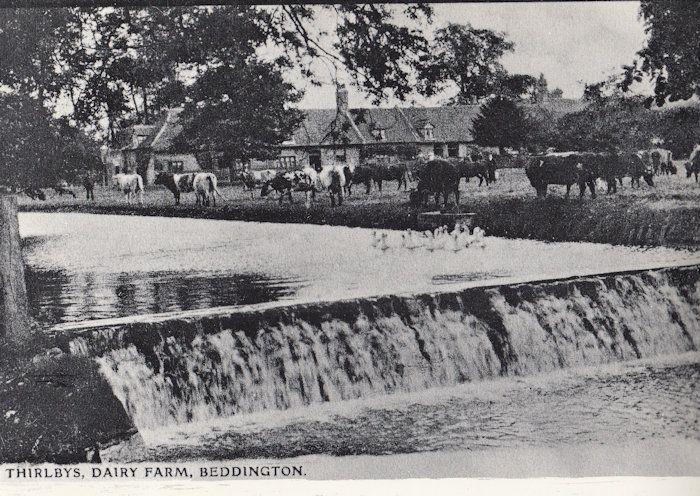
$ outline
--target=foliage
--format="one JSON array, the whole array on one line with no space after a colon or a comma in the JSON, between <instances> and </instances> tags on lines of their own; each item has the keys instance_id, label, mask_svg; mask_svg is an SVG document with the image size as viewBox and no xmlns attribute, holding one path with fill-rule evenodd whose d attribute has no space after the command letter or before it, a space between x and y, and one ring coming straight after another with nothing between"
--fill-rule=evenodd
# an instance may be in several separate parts
<instances>
[{"instance_id":1,"label":"foliage","mask_svg":"<svg viewBox=\"0 0 700 496\"><path fill-rule=\"evenodd\" d=\"M468 24L464 25L450 23L445 27L437 30L429 55L423 57L423 65L420 70L420 79L423 91L428 97L444 90L449 83L457 84L458 92L455 103L472 103L493 93L505 71L499 61L504 54L513 50L514 44L507 40L504 34L485 29L477 29Z\"/></svg>"},{"instance_id":2,"label":"foliage","mask_svg":"<svg viewBox=\"0 0 700 496\"><path fill-rule=\"evenodd\" d=\"M550 145L562 150L622 150L633 151L650 147L656 142L660 142L660 146L670 149L677 156L686 156L700 139L700 107L684 107L662 110L651 110L646 107L644 97L632 97L630 98L608 98L593 102L584 110L563 116L557 122L556 135L550 135Z\"/></svg>"},{"instance_id":3,"label":"foliage","mask_svg":"<svg viewBox=\"0 0 700 496\"><path fill-rule=\"evenodd\" d=\"M113 7L101 8L7 9L0 13L0 59L5 62L0 68L0 83L25 93L38 91L41 98L54 103L62 96L73 102L72 117L80 123L98 126L107 117L109 131L117 128L123 119L152 122L161 109L187 102L187 88L209 70L226 64L232 53L236 60L251 59L259 48L275 46L282 54L274 60L265 60L281 71L297 65L312 82L317 82L310 65L321 57L332 65L345 67L357 85L378 101L392 93L399 98L405 98L414 88L411 78L420 55L427 51L427 42L420 30L400 25L393 17L400 12L413 19L429 21L433 11L426 5L389 6L352 4L315 6L282 5L275 8L237 5L207 7L141 8ZM313 31L318 16L331 13L337 17L334 43L325 43L327 33ZM255 100L254 86L249 89L249 100Z\"/></svg>"},{"instance_id":4,"label":"foliage","mask_svg":"<svg viewBox=\"0 0 700 496\"><path fill-rule=\"evenodd\" d=\"M547 93L547 83L542 74L537 78L524 74L510 74L505 70L500 61L501 57L514 49L514 44L507 39L505 34L487 29L478 29L468 25L450 24L446 27L437 30L429 54L424 56L419 71L420 91L428 96L435 95L451 84L457 85L458 93L451 102L455 104L472 104L494 95L504 96L513 99L529 98L539 102ZM555 95L561 95L561 89Z\"/></svg>"},{"instance_id":5,"label":"foliage","mask_svg":"<svg viewBox=\"0 0 700 496\"><path fill-rule=\"evenodd\" d=\"M10 95L1 95L0 100L0 126L3 130L3 138L0 142L0 184L15 190L29 186L36 187L53 186L58 179L72 178L75 174L76 163L87 169L99 162L96 145L78 130L72 127L64 120L54 120L48 110L37 100L26 96Z\"/></svg>"},{"instance_id":6,"label":"foliage","mask_svg":"<svg viewBox=\"0 0 700 496\"><path fill-rule=\"evenodd\" d=\"M638 58L631 64L624 67L624 77L620 84L621 89L627 91L633 83L641 81L645 75L654 79L655 104L662 106L667 98L671 101L690 98L694 94L700 94L700 22L700 3L692 1L678 0L641 0L640 15L644 20L648 39L645 47L637 53Z\"/></svg>"},{"instance_id":7,"label":"foliage","mask_svg":"<svg viewBox=\"0 0 700 496\"><path fill-rule=\"evenodd\" d=\"M481 107L480 113L474 120L472 127L472 133L477 144L484 146L496 146L502 149L506 147L518 148L525 143L527 128L527 117L523 109L512 100L504 97L496 97L484 103Z\"/></svg>"},{"instance_id":8,"label":"foliage","mask_svg":"<svg viewBox=\"0 0 700 496\"><path fill-rule=\"evenodd\" d=\"M237 63L229 62L219 67L207 70L187 92L189 99L181 116L184 127L175 144L179 149L202 152L212 149L222 154L223 163L230 164L234 159L269 158L277 154L273 147L289 137L302 119L301 112L288 106L288 102L297 100L299 95L289 83L285 83L279 70L270 64L257 61L241 61ZM250 94L255 94L255 99L249 100Z\"/></svg>"}]
</instances>

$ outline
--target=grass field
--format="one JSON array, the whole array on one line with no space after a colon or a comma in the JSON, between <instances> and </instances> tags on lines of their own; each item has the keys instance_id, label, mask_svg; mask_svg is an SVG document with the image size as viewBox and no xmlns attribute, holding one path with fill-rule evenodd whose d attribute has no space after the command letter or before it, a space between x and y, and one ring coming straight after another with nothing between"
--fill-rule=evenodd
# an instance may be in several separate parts
<instances>
[{"instance_id":1,"label":"grass field","mask_svg":"<svg viewBox=\"0 0 700 496\"><path fill-rule=\"evenodd\" d=\"M607 195L604 188L598 188L598 198L592 199L589 193L582 199L578 199L578 186L573 186L570 199L565 199L563 186L550 186L547 199L537 199L522 169L500 169L500 180L490 186L478 186L478 179L461 183L461 210L476 213L476 223L492 235L560 241L589 241L622 244L700 247L700 185L682 174L655 177L656 186L652 188L644 184L638 189L631 188L627 179L623 188L616 194ZM148 188L144 196L144 205L128 205L123 196L108 188L99 188L96 192L97 202L88 202L81 188L75 187L78 198L53 195L43 203L22 196L19 201L21 210L52 210L106 213L195 217L258 221L309 223L403 229L417 226L417 211L409 206L408 192L396 190L396 182L384 183L383 193L374 190L366 196L363 185L354 186L352 196L347 197L342 205L331 209L328 195L320 194L310 209L305 207L303 193L295 193L293 205L286 200L280 205L275 194L263 199L259 191L249 192L237 185L222 187L217 207L202 208L194 207L194 194L184 195L181 206L175 206L172 193L160 187ZM422 210L435 209L433 202Z\"/></svg>"}]
</instances>

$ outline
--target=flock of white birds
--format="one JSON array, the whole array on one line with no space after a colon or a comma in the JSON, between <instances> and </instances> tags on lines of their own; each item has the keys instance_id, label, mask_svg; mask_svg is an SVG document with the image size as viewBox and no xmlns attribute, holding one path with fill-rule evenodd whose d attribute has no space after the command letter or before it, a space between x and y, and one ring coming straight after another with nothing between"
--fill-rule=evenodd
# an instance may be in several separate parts
<instances>
[{"instance_id":1,"label":"flock of white birds","mask_svg":"<svg viewBox=\"0 0 700 496\"><path fill-rule=\"evenodd\" d=\"M371 247L384 251L394 248L413 250L418 249L424 249L428 251L444 250L456 252L472 247L485 248L485 231L479 227L475 227L471 233L468 227L463 225L458 222L451 232L447 226L438 227L433 231L427 230L422 232L409 229L402 233L399 246L392 247L388 241L388 233L372 231L371 238Z\"/></svg>"}]
</instances>

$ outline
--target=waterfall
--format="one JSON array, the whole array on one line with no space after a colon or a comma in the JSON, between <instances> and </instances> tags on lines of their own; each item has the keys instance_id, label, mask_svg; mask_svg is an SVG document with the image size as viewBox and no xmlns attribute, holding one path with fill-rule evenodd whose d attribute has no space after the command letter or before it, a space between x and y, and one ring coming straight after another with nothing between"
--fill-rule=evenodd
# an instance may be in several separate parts
<instances>
[{"instance_id":1,"label":"waterfall","mask_svg":"<svg viewBox=\"0 0 700 496\"><path fill-rule=\"evenodd\" d=\"M464 289L460 291L410 296L388 296L312 304L299 304L258 310L234 309L223 315L175 316L171 319L110 325L63 336L73 353L93 357L139 430L170 424L204 421L229 415L400 392L408 392L501 376L539 373L561 368L597 364L697 350L700 343L700 266L694 266L521 284Z\"/></svg>"}]
</instances>

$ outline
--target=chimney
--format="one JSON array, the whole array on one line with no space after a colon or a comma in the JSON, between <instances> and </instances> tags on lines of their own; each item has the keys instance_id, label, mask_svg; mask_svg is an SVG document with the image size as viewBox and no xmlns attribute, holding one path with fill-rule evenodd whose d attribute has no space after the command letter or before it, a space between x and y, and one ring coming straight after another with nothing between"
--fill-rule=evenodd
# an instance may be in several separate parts
<instances>
[{"instance_id":1,"label":"chimney","mask_svg":"<svg viewBox=\"0 0 700 496\"><path fill-rule=\"evenodd\" d=\"M344 84L338 84L336 91L336 99L337 109L338 113L345 114L348 110L348 90Z\"/></svg>"}]
</instances>

